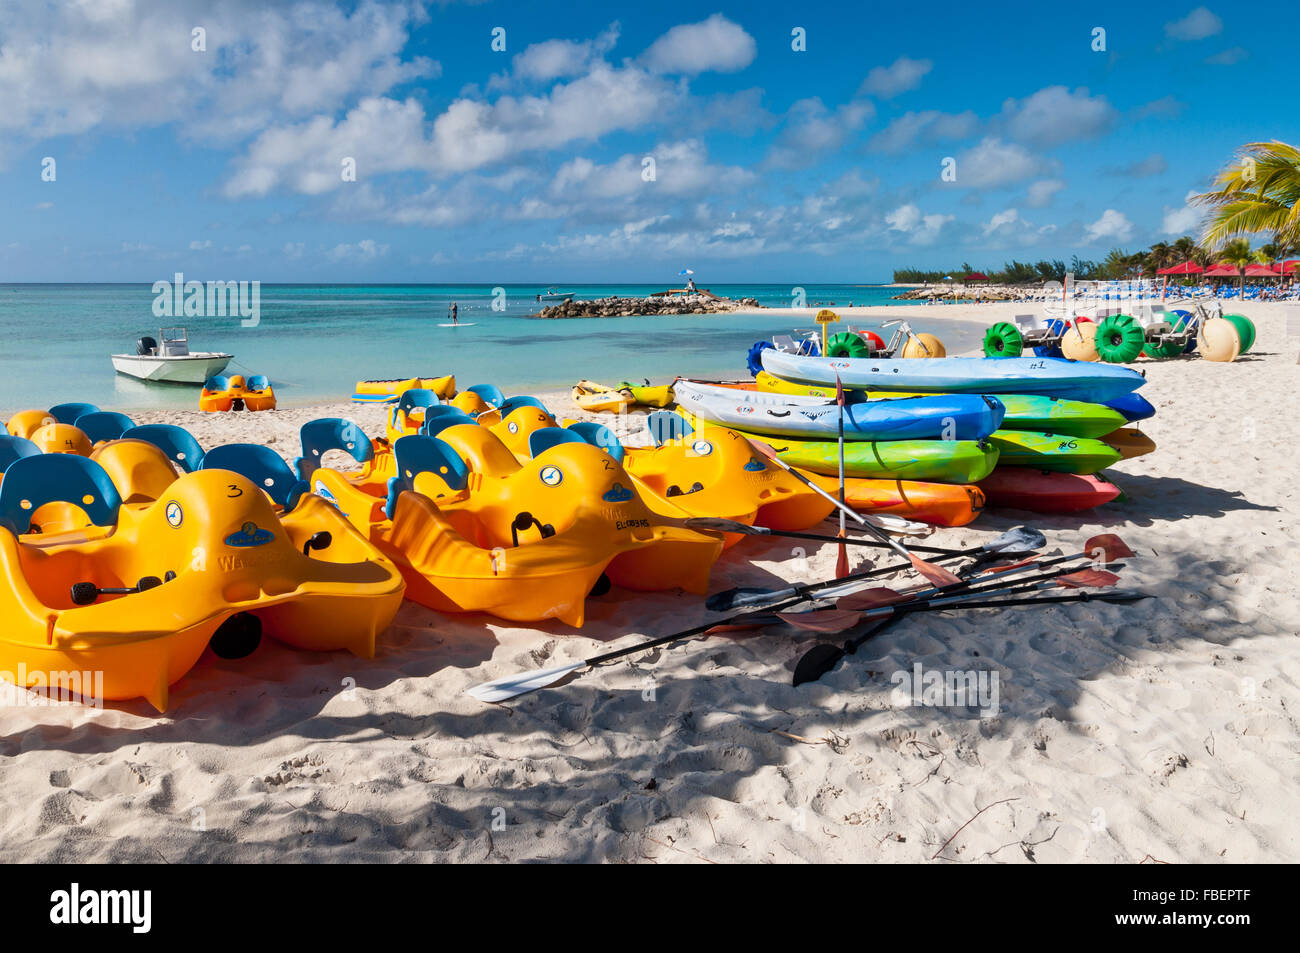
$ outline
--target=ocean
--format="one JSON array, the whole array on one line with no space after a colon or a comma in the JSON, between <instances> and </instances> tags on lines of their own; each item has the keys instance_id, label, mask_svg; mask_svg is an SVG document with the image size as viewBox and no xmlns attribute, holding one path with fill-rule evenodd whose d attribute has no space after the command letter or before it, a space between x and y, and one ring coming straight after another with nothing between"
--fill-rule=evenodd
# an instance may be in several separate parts
<instances>
[{"instance_id":1,"label":"ocean","mask_svg":"<svg viewBox=\"0 0 1300 953\"><path fill-rule=\"evenodd\" d=\"M8 343L0 354L0 410L6 413L73 400L95 403L106 409L197 408L197 387L144 383L114 372L109 355L134 352L137 339L171 325L188 327L191 350L226 351L236 356L226 373L263 373L270 377L282 405L347 399L358 379L456 375L459 387L494 382L509 394L566 387L583 377L615 385L625 380L665 382L675 376L745 377L745 356L753 342L813 324L810 317L793 319L788 315L697 315L549 320L534 318L544 285L506 285L497 293L487 285L262 285L260 291L260 319L256 327L244 327L238 317L155 317L155 294L149 284L0 284L0 333ZM877 285L805 285L804 306L888 305L898 289ZM796 305L792 285L711 285L713 293L731 298L751 297L772 308ZM972 325L918 321L912 326L938 334L952 353L978 345L978 335ZM610 296L642 296L665 288L661 285L557 285L580 299ZM457 302L462 327L443 328L452 301ZM887 314L854 325L875 329Z\"/></svg>"}]
</instances>

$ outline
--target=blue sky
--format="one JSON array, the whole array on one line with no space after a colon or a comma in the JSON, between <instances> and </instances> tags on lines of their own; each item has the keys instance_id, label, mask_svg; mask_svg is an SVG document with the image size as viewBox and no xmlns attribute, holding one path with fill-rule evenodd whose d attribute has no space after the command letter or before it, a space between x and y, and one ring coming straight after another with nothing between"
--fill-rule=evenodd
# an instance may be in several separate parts
<instances>
[{"instance_id":1,"label":"blue sky","mask_svg":"<svg viewBox=\"0 0 1300 953\"><path fill-rule=\"evenodd\" d=\"M878 281L901 265L997 265L1010 258L1103 257L1111 246L1133 249L1196 230L1197 214L1184 203L1245 141L1300 138L1293 88L1294 5L1090 4L1046 12L1042 3L963 4L609 3L260 3L253 0L37 4L0 0L0 281L153 281L183 270L188 277L244 280L465 282L660 281L689 265L703 281ZM955 181L940 181L944 159L954 159ZM806 50L792 49L795 28L806 33ZM498 27L506 50L492 49Z\"/></svg>"}]
</instances>

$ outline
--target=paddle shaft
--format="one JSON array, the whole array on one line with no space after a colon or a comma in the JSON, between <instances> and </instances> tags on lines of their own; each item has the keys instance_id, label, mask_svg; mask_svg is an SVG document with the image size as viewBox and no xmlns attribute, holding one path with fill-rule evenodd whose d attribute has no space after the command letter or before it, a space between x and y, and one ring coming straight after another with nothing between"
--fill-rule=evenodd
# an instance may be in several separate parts
<instances>
[{"instance_id":1,"label":"paddle shaft","mask_svg":"<svg viewBox=\"0 0 1300 953\"><path fill-rule=\"evenodd\" d=\"M867 580L903 571L910 568L910 563L893 565L858 571L841 578L794 586L784 590L773 591L766 597L779 599L795 595L801 596L838 586L849 584L857 580ZM982 545L965 550L959 551L938 550L942 555L936 557L934 562L946 562L977 555L988 552ZM859 541L849 540L849 542L858 542L870 545L871 541ZM936 552L932 548L926 552Z\"/></svg>"},{"instance_id":2,"label":"paddle shaft","mask_svg":"<svg viewBox=\"0 0 1300 953\"><path fill-rule=\"evenodd\" d=\"M585 659L584 663L590 667L669 643L703 634L713 628L741 624L750 619L767 616L774 612L806 601L806 595L801 595L781 603L756 611L741 614L722 620L703 623L685 630L641 642L625 648L615 650ZM1020 581L1020 585L1027 586L1033 582L1066 574L1069 570L1061 570L1056 572ZM970 594L979 594L988 592L995 587L983 590L972 588ZM965 582L963 586L974 587L974 582ZM899 605L911 605L910 602Z\"/></svg>"}]
</instances>

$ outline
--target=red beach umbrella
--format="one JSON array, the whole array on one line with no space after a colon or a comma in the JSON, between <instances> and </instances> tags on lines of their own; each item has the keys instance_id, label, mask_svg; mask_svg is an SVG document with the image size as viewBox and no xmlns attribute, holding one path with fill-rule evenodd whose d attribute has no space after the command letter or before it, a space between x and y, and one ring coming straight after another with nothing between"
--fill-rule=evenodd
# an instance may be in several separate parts
<instances>
[{"instance_id":1,"label":"red beach umbrella","mask_svg":"<svg viewBox=\"0 0 1300 953\"><path fill-rule=\"evenodd\" d=\"M1156 274L1163 275L1186 275L1199 274L1203 272L1202 267L1189 260L1178 265L1163 268L1158 270Z\"/></svg>"}]
</instances>

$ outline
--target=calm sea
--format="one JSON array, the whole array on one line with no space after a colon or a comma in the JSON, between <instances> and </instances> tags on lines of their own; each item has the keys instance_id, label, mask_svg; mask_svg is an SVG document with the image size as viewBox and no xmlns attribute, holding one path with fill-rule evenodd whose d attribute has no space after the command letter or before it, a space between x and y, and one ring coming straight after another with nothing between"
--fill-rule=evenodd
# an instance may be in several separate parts
<instances>
[{"instance_id":1,"label":"calm sea","mask_svg":"<svg viewBox=\"0 0 1300 953\"><path fill-rule=\"evenodd\" d=\"M134 352L137 337L156 334L160 325L186 325L192 350L221 350L236 355L228 372L268 374L283 405L349 397L357 379L456 374L459 386L495 382L509 394L567 386L584 377L613 385L625 380L665 381L675 376L745 376L745 354L754 341L812 324L811 317L723 315L551 320L533 319L545 286L504 285L504 310L494 310L491 285L262 285L259 326L246 328L232 317L155 318L150 284L0 285L0 333L7 344L0 352L0 411L45 407L64 401L90 401L108 409L197 408L196 388L142 383L115 373L108 355ZM805 285L805 306L887 305L897 290L877 285ZM734 298L752 297L773 308L793 306L792 285L711 285L713 293ZM913 327L939 334L951 353L977 345L979 329L972 325L919 321ZM644 295L665 286L635 285L559 286L581 298ZM463 327L442 328L454 300ZM870 328L889 317L883 311L878 319L856 323Z\"/></svg>"}]
</instances>

